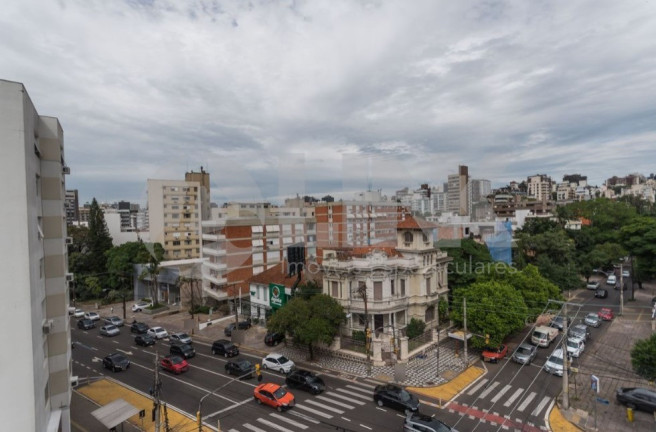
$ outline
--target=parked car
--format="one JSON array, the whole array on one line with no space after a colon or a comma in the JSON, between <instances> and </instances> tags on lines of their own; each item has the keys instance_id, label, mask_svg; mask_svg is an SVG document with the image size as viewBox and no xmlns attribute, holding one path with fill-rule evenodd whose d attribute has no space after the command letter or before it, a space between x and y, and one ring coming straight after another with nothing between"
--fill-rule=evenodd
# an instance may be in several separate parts
<instances>
[{"instance_id":1,"label":"parked car","mask_svg":"<svg viewBox=\"0 0 656 432\"><path fill-rule=\"evenodd\" d=\"M505 358L508 351L508 347L503 344L496 347L489 347L484 349L482 353L482 357L483 361L486 361L496 363L501 359Z\"/></svg>"},{"instance_id":2,"label":"parked car","mask_svg":"<svg viewBox=\"0 0 656 432\"><path fill-rule=\"evenodd\" d=\"M622 273L622 277L624 278L628 278L630 277L630 273L629 270L623 270Z\"/></svg>"},{"instance_id":3,"label":"parked car","mask_svg":"<svg viewBox=\"0 0 656 432\"><path fill-rule=\"evenodd\" d=\"M430 416L417 412L407 415L404 421L404 425L403 432L457 432L456 430L439 420L434 416Z\"/></svg>"},{"instance_id":4,"label":"parked car","mask_svg":"<svg viewBox=\"0 0 656 432\"><path fill-rule=\"evenodd\" d=\"M285 340L285 336L283 333L269 332L265 335L264 342L265 344L269 346L275 346L279 343Z\"/></svg>"},{"instance_id":5,"label":"parked car","mask_svg":"<svg viewBox=\"0 0 656 432\"><path fill-rule=\"evenodd\" d=\"M590 336L590 332L587 326L583 324L576 324L568 329L568 337L574 339L579 339L585 342Z\"/></svg>"},{"instance_id":6,"label":"parked car","mask_svg":"<svg viewBox=\"0 0 656 432\"><path fill-rule=\"evenodd\" d=\"M240 378L240 379L245 378L252 379L255 372L254 364L247 360L238 360L236 361L228 361L225 366L225 372L229 375L234 375Z\"/></svg>"},{"instance_id":7,"label":"parked car","mask_svg":"<svg viewBox=\"0 0 656 432\"><path fill-rule=\"evenodd\" d=\"M562 348L558 348L552 352L544 365L544 370L549 373L554 374L558 376L563 376L564 370L563 356L563 352Z\"/></svg>"},{"instance_id":8,"label":"parked car","mask_svg":"<svg viewBox=\"0 0 656 432\"><path fill-rule=\"evenodd\" d=\"M262 361L262 367L265 369L269 369L281 372L286 374L290 373L295 366L294 362L288 359L281 354L275 353L271 353L265 357Z\"/></svg>"},{"instance_id":9,"label":"parked car","mask_svg":"<svg viewBox=\"0 0 656 432\"><path fill-rule=\"evenodd\" d=\"M539 326L534 329L531 338L531 343L540 347L548 347L558 335L559 332L557 328L545 326Z\"/></svg>"},{"instance_id":10,"label":"parked car","mask_svg":"<svg viewBox=\"0 0 656 432\"><path fill-rule=\"evenodd\" d=\"M109 369L115 372L128 369L130 365L130 362L127 357L120 353L113 353L103 358L103 367Z\"/></svg>"},{"instance_id":11,"label":"parked car","mask_svg":"<svg viewBox=\"0 0 656 432\"><path fill-rule=\"evenodd\" d=\"M132 310L134 312L139 312L146 308L153 305L151 304L153 303L145 302L138 302L134 304L133 303Z\"/></svg>"},{"instance_id":12,"label":"parked car","mask_svg":"<svg viewBox=\"0 0 656 432\"><path fill-rule=\"evenodd\" d=\"M537 347L526 343L521 343L518 347L513 354L511 358L514 362L521 364L528 365L533 361L537 354Z\"/></svg>"},{"instance_id":13,"label":"parked car","mask_svg":"<svg viewBox=\"0 0 656 432\"><path fill-rule=\"evenodd\" d=\"M611 286L615 286L617 282L616 276L613 274L609 275L606 281L606 284Z\"/></svg>"},{"instance_id":14,"label":"parked car","mask_svg":"<svg viewBox=\"0 0 656 432\"><path fill-rule=\"evenodd\" d=\"M192 344L193 341L189 335L183 332L176 332L178 333L174 333L169 336L169 340L171 343Z\"/></svg>"},{"instance_id":15,"label":"parked car","mask_svg":"<svg viewBox=\"0 0 656 432\"><path fill-rule=\"evenodd\" d=\"M600 283L597 281L591 281L586 284L586 288L591 290L595 290L599 288L600 287Z\"/></svg>"},{"instance_id":16,"label":"parked car","mask_svg":"<svg viewBox=\"0 0 656 432\"><path fill-rule=\"evenodd\" d=\"M295 404L295 399L292 393L286 390L278 384L270 383L266 383L257 386L254 390L254 398L258 404L264 404L275 408L280 412L292 408Z\"/></svg>"},{"instance_id":17,"label":"parked car","mask_svg":"<svg viewBox=\"0 0 656 432\"><path fill-rule=\"evenodd\" d=\"M189 366L186 360L180 356L174 355L169 355L162 358L160 363L161 368L175 374L179 374L188 370Z\"/></svg>"},{"instance_id":18,"label":"parked car","mask_svg":"<svg viewBox=\"0 0 656 432\"><path fill-rule=\"evenodd\" d=\"M109 324L113 325L117 327L120 327L124 325L124 320L117 316L113 316L106 318L104 321L105 324Z\"/></svg>"},{"instance_id":19,"label":"parked car","mask_svg":"<svg viewBox=\"0 0 656 432\"><path fill-rule=\"evenodd\" d=\"M191 358L195 356L195 349L189 344L172 344L170 347L170 354L175 355L182 356L185 360Z\"/></svg>"},{"instance_id":20,"label":"parked car","mask_svg":"<svg viewBox=\"0 0 656 432\"><path fill-rule=\"evenodd\" d=\"M107 337L116 336L120 334L120 332L119 328L114 325L108 324L103 326L100 329L100 335L109 336Z\"/></svg>"},{"instance_id":21,"label":"parked car","mask_svg":"<svg viewBox=\"0 0 656 432\"><path fill-rule=\"evenodd\" d=\"M598 315L597 313L588 313L585 318L584 322L587 326L598 327L601 325L601 320Z\"/></svg>"},{"instance_id":22,"label":"parked car","mask_svg":"<svg viewBox=\"0 0 656 432\"><path fill-rule=\"evenodd\" d=\"M550 327L556 328L560 331L562 331L564 327L564 323L565 319L563 316L558 315L553 318L552 319L550 323Z\"/></svg>"},{"instance_id":23,"label":"parked car","mask_svg":"<svg viewBox=\"0 0 656 432\"><path fill-rule=\"evenodd\" d=\"M607 298L608 296L608 291L605 289L600 288L596 290L595 289L594 297L597 298Z\"/></svg>"},{"instance_id":24,"label":"parked car","mask_svg":"<svg viewBox=\"0 0 656 432\"><path fill-rule=\"evenodd\" d=\"M231 336L232 332L236 327L240 330L245 330L250 329L252 325L250 319L248 320L240 321L236 324L234 323L230 323L224 330L224 335L227 336Z\"/></svg>"},{"instance_id":25,"label":"parked car","mask_svg":"<svg viewBox=\"0 0 656 432\"><path fill-rule=\"evenodd\" d=\"M600 318L605 321L609 321L614 319L614 315L613 311L609 308L602 308L598 313L599 318Z\"/></svg>"},{"instance_id":26,"label":"parked car","mask_svg":"<svg viewBox=\"0 0 656 432\"><path fill-rule=\"evenodd\" d=\"M574 358L578 358L583 352L585 348L585 344L582 339L578 339L568 338L566 342L567 350L568 354Z\"/></svg>"},{"instance_id":27,"label":"parked car","mask_svg":"<svg viewBox=\"0 0 656 432\"><path fill-rule=\"evenodd\" d=\"M379 407L387 406L394 409L407 413L413 412L417 412L419 408L419 402L418 398L399 386L394 384L385 384L383 385L377 385L374 390L373 398Z\"/></svg>"},{"instance_id":28,"label":"parked car","mask_svg":"<svg viewBox=\"0 0 656 432\"><path fill-rule=\"evenodd\" d=\"M644 411L650 413L656 412L656 391L645 388L626 388L622 387L616 390L616 398L618 402L625 405L630 408Z\"/></svg>"},{"instance_id":29,"label":"parked car","mask_svg":"<svg viewBox=\"0 0 656 432\"><path fill-rule=\"evenodd\" d=\"M221 340L217 340L213 342L211 350L212 354L217 355L224 355L224 357L231 357L235 356L239 354L239 349L231 342L222 338Z\"/></svg>"},{"instance_id":30,"label":"parked car","mask_svg":"<svg viewBox=\"0 0 656 432\"><path fill-rule=\"evenodd\" d=\"M98 313L94 312L88 312L84 314L84 318L89 319L95 322L100 320L100 317Z\"/></svg>"},{"instance_id":31,"label":"parked car","mask_svg":"<svg viewBox=\"0 0 656 432\"><path fill-rule=\"evenodd\" d=\"M71 314L76 318L80 318L84 317L85 313L82 309L74 309L73 313Z\"/></svg>"},{"instance_id":32,"label":"parked car","mask_svg":"<svg viewBox=\"0 0 656 432\"><path fill-rule=\"evenodd\" d=\"M131 333L143 334L147 332L150 327L146 324L142 322L133 322L130 327Z\"/></svg>"},{"instance_id":33,"label":"parked car","mask_svg":"<svg viewBox=\"0 0 656 432\"><path fill-rule=\"evenodd\" d=\"M84 318L77 321L77 327L84 330L88 330L93 328L95 327L95 323L94 321L89 319Z\"/></svg>"},{"instance_id":34,"label":"parked car","mask_svg":"<svg viewBox=\"0 0 656 432\"><path fill-rule=\"evenodd\" d=\"M303 390L315 395L319 394L325 390L325 382L315 374L309 371L303 370L296 370L289 374L286 378L285 382L289 388L298 389Z\"/></svg>"},{"instance_id":35,"label":"parked car","mask_svg":"<svg viewBox=\"0 0 656 432\"><path fill-rule=\"evenodd\" d=\"M157 339L162 339L168 337L168 332L163 328L158 326L156 327L152 327L147 330L147 334Z\"/></svg>"},{"instance_id":36,"label":"parked car","mask_svg":"<svg viewBox=\"0 0 656 432\"><path fill-rule=\"evenodd\" d=\"M154 345L156 340L152 337L145 334L140 334L135 337L135 343L140 346L147 346Z\"/></svg>"}]
</instances>

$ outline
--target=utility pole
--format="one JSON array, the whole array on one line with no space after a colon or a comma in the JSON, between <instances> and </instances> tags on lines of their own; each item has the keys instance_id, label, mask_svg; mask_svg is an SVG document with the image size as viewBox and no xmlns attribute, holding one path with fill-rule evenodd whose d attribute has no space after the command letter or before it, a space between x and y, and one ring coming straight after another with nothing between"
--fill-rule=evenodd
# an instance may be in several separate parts
<instances>
[{"instance_id":1,"label":"utility pole","mask_svg":"<svg viewBox=\"0 0 656 432\"><path fill-rule=\"evenodd\" d=\"M367 370L367 374L370 375L371 373L371 361L370 357L371 335L371 331L369 327L368 304L367 290L366 283L360 283L358 287L358 293L362 298L364 303L365 323L365 346L366 354Z\"/></svg>"},{"instance_id":2,"label":"utility pole","mask_svg":"<svg viewBox=\"0 0 656 432\"><path fill-rule=\"evenodd\" d=\"M153 397L154 399L154 420L155 432L160 432L160 392L161 384L159 378L159 354L156 350L154 373Z\"/></svg>"},{"instance_id":3,"label":"utility pole","mask_svg":"<svg viewBox=\"0 0 656 432\"><path fill-rule=\"evenodd\" d=\"M439 315L439 300L438 298L437 317L437 336L436 357L436 377L439 377L440 369L440 357L439 353L440 337L440 330L439 326L440 322Z\"/></svg>"},{"instance_id":4,"label":"utility pole","mask_svg":"<svg viewBox=\"0 0 656 432\"><path fill-rule=\"evenodd\" d=\"M624 290L623 283L623 278L622 274L623 270L623 264L620 264L620 311L619 315L622 316L623 314L623 307L624 303L623 294Z\"/></svg>"},{"instance_id":5,"label":"utility pole","mask_svg":"<svg viewBox=\"0 0 656 432\"><path fill-rule=\"evenodd\" d=\"M563 356L563 383L562 381L563 389L562 388L563 396L563 401L562 405L565 410L569 409L569 386L568 382L569 362L567 347L568 318L567 313L567 303L564 303L564 312L562 344Z\"/></svg>"},{"instance_id":6,"label":"utility pole","mask_svg":"<svg viewBox=\"0 0 656 432\"><path fill-rule=\"evenodd\" d=\"M464 333L463 337L464 343L464 357L465 365L468 366L467 340L467 319L466 302L466 298L463 297L463 315Z\"/></svg>"}]
</instances>

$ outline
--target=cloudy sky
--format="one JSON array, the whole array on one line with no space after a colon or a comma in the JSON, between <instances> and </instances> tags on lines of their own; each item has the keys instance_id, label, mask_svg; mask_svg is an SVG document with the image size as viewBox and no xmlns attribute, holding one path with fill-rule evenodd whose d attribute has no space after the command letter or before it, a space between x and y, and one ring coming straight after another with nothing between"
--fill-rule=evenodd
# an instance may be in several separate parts
<instances>
[{"instance_id":1,"label":"cloudy sky","mask_svg":"<svg viewBox=\"0 0 656 432\"><path fill-rule=\"evenodd\" d=\"M652 1L419 1L132 0L4 0L0 17L0 78L24 83L39 113L58 117L64 129L67 164L72 168L66 187L80 189L80 199L145 201L147 178L184 179L184 172L202 167L211 174L212 198L217 203L233 200L277 200L294 194L351 198L354 192L372 188L391 194L402 187L441 183L462 164L469 166L471 177L491 179L495 186L544 172L560 182L563 174L582 173L596 184L613 175L656 172L656 3Z\"/></svg>"}]
</instances>

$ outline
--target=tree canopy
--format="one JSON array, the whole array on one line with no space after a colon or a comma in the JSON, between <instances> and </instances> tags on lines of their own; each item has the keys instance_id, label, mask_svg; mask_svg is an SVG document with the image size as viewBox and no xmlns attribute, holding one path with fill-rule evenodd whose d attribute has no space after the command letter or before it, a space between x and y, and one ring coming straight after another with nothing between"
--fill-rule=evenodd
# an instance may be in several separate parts
<instances>
[{"instance_id":1,"label":"tree canopy","mask_svg":"<svg viewBox=\"0 0 656 432\"><path fill-rule=\"evenodd\" d=\"M346 317L342 306L333 298L324 294L318 294L307 299L297 296L275 312L269 319L267 325L268 330L273 332L286 333L293 335L295 341L308 346L311 361L314 357L313 347L318 343L331 344L338 333L340 325L345 321Z\"/></svg>"},{"instance_id":2,"label":"tree canopy","mask_svg":"<svg viewBox=\"0 0 656 432\"><path fill-rule=\"evenodd\" d=\"M633 368L636 373L642 377L650 381L656 380L656 334L652 334L649 338L637 341L631 351L631 359Z\"/></svg>"}]
</instances>

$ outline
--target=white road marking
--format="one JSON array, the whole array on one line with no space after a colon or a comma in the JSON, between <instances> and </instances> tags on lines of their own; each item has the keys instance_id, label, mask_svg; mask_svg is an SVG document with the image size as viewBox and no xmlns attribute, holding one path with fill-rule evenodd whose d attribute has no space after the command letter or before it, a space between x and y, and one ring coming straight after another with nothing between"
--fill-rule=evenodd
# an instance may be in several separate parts
<instances>
[{"instance_id":1,"label":"white road marking","mask_svg":"<svg viewBox=\"0 0 656 432\"><path fill-rule=\"evenodd\" d=\"M495 381L485 390L479 395L479 398L483 398L487 397L489 393L493 391L500 383L497 381Z\"/></svg>"},{"instance_id":2,"label":"white road marking","mask_svg":"<svg viewBox=\"0 0 656 432\"><path fill-rule=\"evenodd\" d=\"M288 413L295 416L303 419L312 423L316 424L320 424L320 421L318 421L311 417L301 413L295 410L290 410Z\"/></svg>"},{"instance_id":3,"label":"white road marking","mask_svg":"<svg viewBox=\"0 0 656 432\"><path fill-rule=\"evenodd\" d=\"M359 385L369 389L372 391L374 390L375 386L375 385L363 383L360 382Z\"/></svg>"},{"instance_id":4,"label":"white road marking","mask_svg":"<svg viewBox=\"0 0 656 432\"><path fill-rule=\"evenodd\" d=\"M320 416L326 418L332 418L333 416L314 409L307 407L303 405L298 405L298 404L294 407L296 408L304 410Z\"/></svg>"},{"instance_id":5,"label":"white road marking","mask_svg":"<svg viewBox=\"0 0 656 432\"><path fill-rule=\"evenodd\" d=\"M350 422L351 420L347 418L342 416L341 418L346 421Z\"/></svg>"},{"instance_id":6,"label":"white road marking","mask_svg":"<svg viewBox=\"0 0 656 432\"><path fill-rule=\"evenodd\" d=\"M281 415L275 413L271 413L270 416L280 421L286 422L299 428L304 430L308 428L309 427L305 425L301 423L300 423Z\"/></svg>"},{"instance_id":7,"label":"white road marking","mask_svg":"<svg viewBox=\"0 0 656 432\"><path fill-rule=\"evenodd\" d=\"M337 391L348 394L352 396L367 400L368 401L374 400L373 399L373 395L369 395L367 396L357 393L347 390L340 388L337 389Z\"/></svg>"},{"instance_id":8,"label":"white road marking","mask_svg":"<svg viewBox=\"0 0 656 432\"><path fill-rule=\"evenodd\" d=\"M316 406L320 407L326 410L334 412L338 414L343 414L344 412L343 410L339 410L339 409L327 406L324 404L315 401L311 399L308 399L304 402Z\"/></svg>"},{"instance_id":9,"label":"white road marking","mask_svg":"<svg viewBox=\"0 0 656 432\"><path fill-rule=\"evenodd\" d=\"M536 408L535 408L531 414L531 415L536 416L540 415L539 414L546 405L550 400L551 399L549 396L545 396Z\"/></svg>"},{"instance_id":10,"label":"white road marking","mask_svg":"<svg viewBox=\"0 0 656 432\"><path fill-rule=\"evenodd\" d=\"M536 394L535 392L531 392L528 397L524 400L517 410L520 412L523 412L533 399L535 398Z\"/></svg>"},{"instance_id":11,"label":"white road marking","mask_svg":"<svg viewBox=\"0 0 656 432\"><path fill-rule=\"evenodd\" d=\"M359 405L363 405L366 403L361 401L353 399L339 393L333 392L327 394L331 397L334 397L345 400L352 403Z\"/></svg>"},{"instance_id":12,"label":"white road marking","mask_svg":"<svg viewBox=\"0 0 656 432\"><path fill-rule=\"evenodd\" d=\"M507 385L502 389L501 389L499 393L493 398L491 400L492 403L496 403L511 387L511 385Z\"/></svg>"},{"instance_id":13,"label":"white road marking","mask_svg":"<svg viewBox=\"0 0 656 432\"><path fill-rule=\"evenodd\" d=\"M247 423L243 425L246 428L254 432L266 432L265 430L258 428Z\"/></svg>"},{"instance_id":14,"label":"white road marking","mask_svg":"<svg viewBox=\"0 0 656 432\"><path fill-rule=\"evenodd\" d=\"M249 398L234 404L233 405L215 412L204 416L205 418L209 418L217 415L230 410L236 408L253 400L253 398Z\"/></svg>"},{"instance_id":15,"label":"white road marking","mask_svg":"<svg viewBox=\"0 0 656 432\"><path fill-rule=\"evenodd\" d=\"M467 393L467 395L472 395L476 392L484 385L488 382L488 379L486 378L482 379L477 385L470 389Z\"/></svg>"},{"instance_id":16,"label":"white road marking","mask_svg":"<svg viewBox=\"0 0 656 432\"><path fill-rule=\"evenodd\" d=\"M360 424L360 426L369 430L373 429L372 428L362 424Z\"/></svg>"},{"instance_id":17,"label":"white road marking","mask_svg":"<svg viewBox=\"0 0 656 432\"><path fill-rule=\"evenodd\" d=\"M350 409L354 409L355 408L353 405L349 405L341 402L336 401L328 397L320 395L319 394L316 398L344 408Z\"/></svg>"},{"instance_id":18,"label":"white road marking","mask_svg":"<svg viewBox=\"0 0 656 432\"><path fill-rule=\"evenodd\" d=\"M258 418L257 421L282 432L292 432L291 430L272 422L262 418Z\"/></svg>"},{"instance_id":19,"label":"white road marking","mask_svg":"<svg viewBox=\"0 0 656 432\"><path fill-rule=\"evenodd\" d=\"M509 407L519 396L523 391L525 389L521 388L518 388L508 400L504 403L504 407Z\"/></svg>"},{"instance_id":20,"label":"white road marking","mask_svg":"<svg viewBox=\"0 0 656 432\"><path fill-rule=\"evenodd\" d=\"M350 385L346 385L346 387L352 389L369 394L373 393L372 392L372 390L356 386Z\"/></svg>"}]
</instances>

